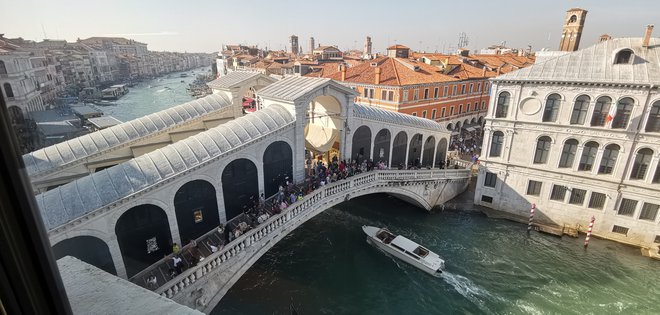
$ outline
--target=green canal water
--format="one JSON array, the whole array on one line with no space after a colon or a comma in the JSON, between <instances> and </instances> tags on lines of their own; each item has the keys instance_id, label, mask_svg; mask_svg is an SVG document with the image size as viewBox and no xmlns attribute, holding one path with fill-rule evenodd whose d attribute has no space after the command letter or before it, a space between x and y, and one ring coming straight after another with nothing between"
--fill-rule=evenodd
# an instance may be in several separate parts
<instances>
[{"instance_id":1,"label":"green canal water","mask_svg":"<svg viewBox=\"0 0 660 315\"><path fill-rule=\"evenodd\" d=\"M187 93L186 89L190 83L194 81L197 75L202 74L208 74L209 66L195 69L183 72L176 72L156 79L144 81L129 89L129 93L109 106L100 106L96 105L95 107L103 111L105 115L110 115L124 122L191 101L195 99ZM186 73L187 77L181 77L181 73Z\"/></svg>"},{"instance_id":2,"label":"green canal water","mask_svg":"<svg viewBox=\"0 0 660 315\"><path fill-rule=\"evenodd\" d=\"M299 314L660 314L660 262L640 256L638 249L594 238L586 252L582 246L583 239L561 238L533 232L528 237L525 225L489 218L474 212L444 212L430 214L387 195L374 195L355 199L328 210L299 227L265 254L230 290L215 308L211 314L289 314L289 304L294 305ZM361 230L362 225L386 226L396 233L403 234L434 251L446 260L447 271L442 278L434 278L413 267L388 256L366 242L366 237Z\"/></svg>"}]
</instances>

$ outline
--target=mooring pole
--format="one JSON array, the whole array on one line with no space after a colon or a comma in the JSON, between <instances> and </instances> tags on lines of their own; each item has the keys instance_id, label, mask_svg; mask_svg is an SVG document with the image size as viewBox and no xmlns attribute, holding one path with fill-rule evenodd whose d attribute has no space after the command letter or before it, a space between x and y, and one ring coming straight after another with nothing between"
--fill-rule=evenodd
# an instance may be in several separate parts
<instances>
[{"instance_id":1,"label":"mooring pole","mask_svg":"<svg viewBox=\"0 0 660 315\"><path fill-rule=\"evenodd\" d=\"M595 217L593 215L589 224L586 236L584 243L584 247L585 249L588 247L590 239L592 232L593 226L595 221Z\"/></svg>"},{"instance_id":2,"label":"mooring pole","mask_svg":"<svg viewBox=\"0 0 660 315\"><path fill-rule=\"evenodd\" d=\"M529 234L532 228L533 219L536 206L533 202L531 209L530 210L529 222L528 224L527 233Z\"/></svg>"}]
</instances>

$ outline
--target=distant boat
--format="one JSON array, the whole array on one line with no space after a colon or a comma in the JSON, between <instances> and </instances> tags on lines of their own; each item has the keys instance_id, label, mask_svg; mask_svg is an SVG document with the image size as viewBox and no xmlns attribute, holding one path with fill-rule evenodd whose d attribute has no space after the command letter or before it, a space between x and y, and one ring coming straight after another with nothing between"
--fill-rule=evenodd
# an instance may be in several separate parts
<instances>
[{"instance_id":1,"label":"distant boat","mask_svg":"<svg viewBox=\"0 0 660 315\"><path fill-rule=\"evenodd\" d=\"M186 77L189 75L187 73L184 73L180 74L180 77Z\"/></svg>"},{"instance_id":2,"label":"distant boat","mask_svg":"<svg viewBox=\"0 0 660 315\"><path fill-rule=\"evenodd\" d=\"M439 276L445 267L445 262L436 254L428 249L401 235L396 236L385 228L381 228L370 226L361 226L367 237L368 242L383 250L389 254L414 266L434 276Z\"/></svg>"},{"instance_id":3,"label":"distant boat","mask_svg":"<svg viewBox=\"0 0 660 315\"><path fill-rule=\"evenodd\" d=\"M115 103L111 101L107 100L97 100L92 102L92 103L100 106L108 106L115 105Z\"/></svg>"}]
</instances>

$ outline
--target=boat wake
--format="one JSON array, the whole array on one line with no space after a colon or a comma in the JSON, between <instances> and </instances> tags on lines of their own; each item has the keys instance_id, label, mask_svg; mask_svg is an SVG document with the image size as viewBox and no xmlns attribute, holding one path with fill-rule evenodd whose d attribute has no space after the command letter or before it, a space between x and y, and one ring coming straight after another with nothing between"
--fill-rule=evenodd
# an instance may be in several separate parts
<instances>
[{"instance_id":1,"label":"boat wake","mask_svg":"<svg viewBox=\"0 0 660 315\"><path fill-rule=\"evenodd\" d=\"M495 298L490 292L474 283L466 277L456 274L454 274L444 271L439 277L443 279L446 283L450 285L460 294L464 297L477 305L485 311L485 300Z\"/></svg>"}]
</instances>

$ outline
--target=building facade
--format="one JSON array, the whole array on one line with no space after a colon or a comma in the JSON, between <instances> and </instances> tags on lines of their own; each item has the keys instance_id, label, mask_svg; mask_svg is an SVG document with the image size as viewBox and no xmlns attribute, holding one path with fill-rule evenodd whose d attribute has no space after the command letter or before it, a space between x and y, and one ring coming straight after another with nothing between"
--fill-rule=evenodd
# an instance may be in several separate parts
<instances>
[{"instance_id":1,"label":"building facade","mask_svg":"<svg viewBox=\"0 0 660 315\"><path fill-rule=\"evenodd\" d=\"M618 38L604 41L586 49L558 56L527 68L509 73L492 79L492 97L486 121L481 162L475 195L475 204L526 217L534 203L539 218L546 223L584 231L591 218L595 217L594 234L624 243L650 248L656 253L660 237L658 210L660 206L660 96L658 89L660 79L659 38Z\"/></svg>"}]
</instances>

